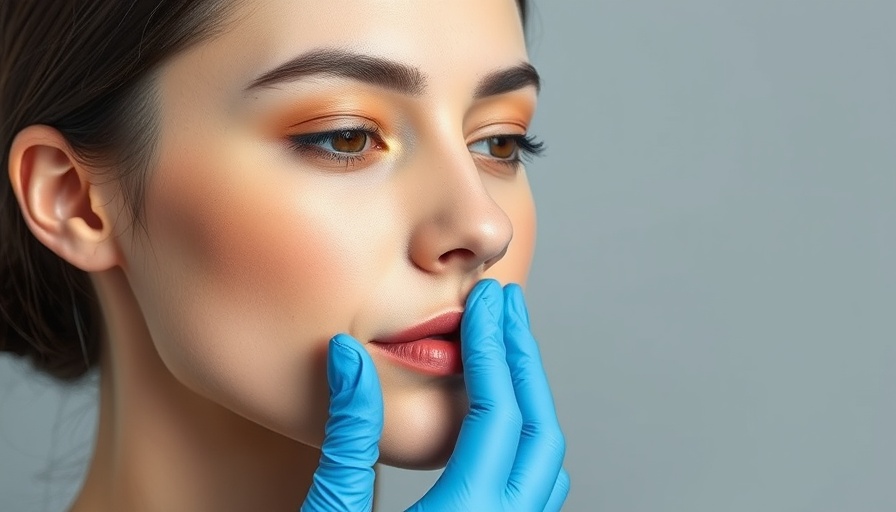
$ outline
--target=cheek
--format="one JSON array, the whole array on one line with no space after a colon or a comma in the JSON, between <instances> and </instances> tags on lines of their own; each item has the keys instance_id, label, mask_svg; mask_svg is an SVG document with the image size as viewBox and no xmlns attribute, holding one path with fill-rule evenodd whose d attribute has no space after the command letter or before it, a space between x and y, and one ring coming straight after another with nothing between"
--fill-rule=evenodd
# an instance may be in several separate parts
<instances>
[{"instance_id":1,"label":"cheek","mask_svg":"<svg viewBox=\"0 0 896 512\"><path fill-rule=\"evenodd\" d=\"M375 240L387 236L363 223L364 209L352 209L320 191L328 188L300 181L295 175L273 172L261 178L265 166L256 161L213 166L206 159L204 169L215 168L214 174L185 164L161 169L147 196L147 220L151 248L141 252L146 258L132 273L132 280L158 353L174 376L194 391L278 432L314 445L325 421L328 396L325 373L326 348L329 338L350 326L363 294L364 277L378 273L388 256L369 250Z\"/></svg>"}]
</instances>

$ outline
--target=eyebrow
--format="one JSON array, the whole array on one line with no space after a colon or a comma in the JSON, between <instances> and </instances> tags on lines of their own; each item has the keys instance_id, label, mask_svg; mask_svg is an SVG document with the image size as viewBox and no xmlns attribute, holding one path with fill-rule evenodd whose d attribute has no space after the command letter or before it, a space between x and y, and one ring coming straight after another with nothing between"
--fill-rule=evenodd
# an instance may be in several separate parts
<instances>
[{"instance_id":1,"label":"eyebrow","mask_svg":"<svg viewBox=\"0 0 896 512\"><path fill-rule=\"evenodd\" d=\"M481 79L474 93L474 98L477 99L506 93L521 89L530 86L535 88L538 93L540 90L540 77L536 70L531 64L525 62L516 66L490 73Z\"/></svg>"},{"instance_id":2,"label":"eyebrow","mask_svg":"<svg viewBox=\"0 0 896 512\"><path fill-rule=\"evenodd\" d=\"M416 67L384 58L351 52L346 50L325 48L311 51L294 58L256 78L245 87L244 92L299 80L310 76L319 75L352 79L413 96L422 95L427 85L426 76ZM490 73L481 79L475 90L474 99L506 93L530 86L540 89L540 81L538 73L530 63L522 63L516 66Z\"/></svg>"},{"instance_id":3,"label":"eyebrow","mask_svg":"<svg viewBox=\"0 0 896 512\"><path fill-rule=\"evenodd\" d=\"M272 86L277 84L299 80L308 76L319 75L348 78L368 83L410 95L419 95L425 90L426 80L422 73L415 67L378 57L354 53L336 49L318 49L301 55L263 74L248 85L244 91Z\"/></svg>"}]
</instances>

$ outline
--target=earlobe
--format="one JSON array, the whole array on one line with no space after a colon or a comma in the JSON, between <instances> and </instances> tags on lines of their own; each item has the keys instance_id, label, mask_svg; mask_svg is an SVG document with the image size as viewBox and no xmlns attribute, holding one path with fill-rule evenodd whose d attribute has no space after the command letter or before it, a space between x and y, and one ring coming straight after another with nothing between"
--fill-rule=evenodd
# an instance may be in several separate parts
<instances>
[{"instance_id":1,"label":"earlobe","mask_svg":"<svg viewBox=\"0 0 896 512\"><path fill-rule=\"evenodd\" d=\"M75 157L64 136L56 129L43 125L32 125L19 132L11 145L9 161L9 176L25 222L37 239L59 256L81 270L92 272L103 271L118 265L119 259L116 241L112 235L112 225L107 208L111 203L103 197L103 190L92 182L90 173Z\"/></svg>"}]
</instances>

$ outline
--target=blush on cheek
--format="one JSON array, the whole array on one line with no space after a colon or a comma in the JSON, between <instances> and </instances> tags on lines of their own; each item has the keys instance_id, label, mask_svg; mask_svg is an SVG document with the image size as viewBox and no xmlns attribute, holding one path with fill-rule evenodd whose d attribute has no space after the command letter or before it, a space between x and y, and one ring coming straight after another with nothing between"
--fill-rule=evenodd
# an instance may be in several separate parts
<instances>
[{"instance_id":1,"label":"blush on cheek","mask_svg":"<svg viewBox=\"0 0 896 512\"><path fill-rule=\"evenodd\" d=\"M325 369L327 339L348 324L347 311L353 311L351 300L358 292L351 286L359 264L349 251L339 251L338 225L316 201L275 196L285 187L263 189L250 183L207 182L203 188L189 182L199 179L183 176L182 181L170 187L159 186L148 197L147 219L152 248L144 268L137 271L141 300L158 354L175 377L194 391L269 428L312 445L319 444L328 400Z\"/></svg>"},{"instance_id":2,"label":"blush on cheek","mask_svg":"<svg viewBox=\"0 0 896 512\"><path fill-rule=\"evenodd\" d=\"M314 322L333 316L307 315L321 308L321 295L348 286L358 262L353 260L351 251L341 250L339 227L330 206L325 207L311 194L296 190L296 183L278 183L271 179L254 179L247 173L229 181L211 180L202 187L181 186L160 192L164 199L158 210L157 231L153 234L180 254L174 263L205 287L196 292L243 303L250 308L265 308L280 312L294 318L303 312L305 321Z\"/></svg>"}]
</instances>

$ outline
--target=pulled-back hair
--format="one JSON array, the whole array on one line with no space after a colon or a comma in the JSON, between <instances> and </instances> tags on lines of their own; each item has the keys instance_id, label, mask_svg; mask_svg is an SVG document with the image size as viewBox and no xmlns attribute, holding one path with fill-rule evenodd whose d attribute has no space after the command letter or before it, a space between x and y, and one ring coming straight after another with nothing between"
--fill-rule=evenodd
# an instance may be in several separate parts
<instances>
[{"instance_id":1,"label":"pulled-back hair","mask_svg":"<svg viewBox=\"0 0 896 512\"><path fill-rule=\"evenodd\" d=\"M228 14L237 2L233 0L0 0L0 171L0 318L0 352L10 352L30 358L35 367L65 381L79 378L98 362L102 321L97 299L87 273L69 264L37 240L25 224L8 177L7 163L14 135L29 125L42 124L56 128L66 139L80 162L119 181L121 191L135 222L142 226L145 177L156 156L158 101L155 92L155 73L162 63L178 53L221 32ZM517 0L524 25L527 14L527 1Z\"/></svg>"}]
</instances>

